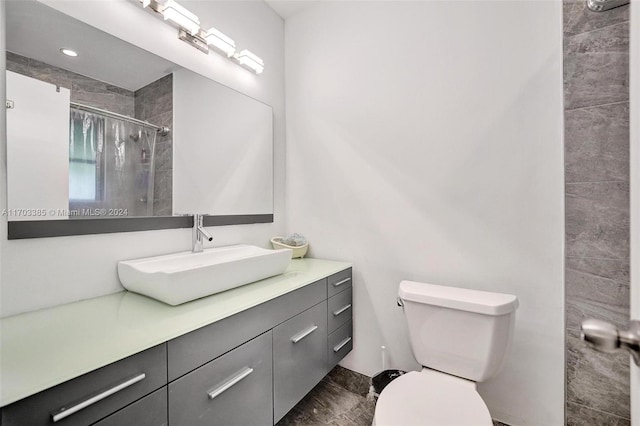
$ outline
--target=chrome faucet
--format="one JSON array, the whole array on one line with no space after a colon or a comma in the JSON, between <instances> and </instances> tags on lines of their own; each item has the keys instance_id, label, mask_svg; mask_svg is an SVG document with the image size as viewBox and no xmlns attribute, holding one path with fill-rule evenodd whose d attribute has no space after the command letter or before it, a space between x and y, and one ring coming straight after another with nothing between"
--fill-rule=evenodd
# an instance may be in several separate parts
<instances>
[{"instance_id":1,"label":"chrome faucet","mask_svg":"<svg viewBox=\"0 0 640 426\"><path fill-rule=\"evenodd\" d=\"M203 235L208 241L212 241L213 237L204 229L203 224L203 214L193 214L194 220L192 235L192 252L197 253L203 251Z\"/></svg>"}]
</instances>

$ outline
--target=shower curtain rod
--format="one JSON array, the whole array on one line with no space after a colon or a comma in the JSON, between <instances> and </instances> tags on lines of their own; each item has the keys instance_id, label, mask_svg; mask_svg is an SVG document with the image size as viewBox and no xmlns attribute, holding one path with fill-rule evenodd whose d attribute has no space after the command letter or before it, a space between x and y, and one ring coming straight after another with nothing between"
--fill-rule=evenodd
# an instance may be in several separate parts
<instances>
[{"instance_id":1,"label":"shower curtain rod","mask_svg":"<svg viewBox=\"0 0 640 426\"><path fill-rule=\"evenodd\" d=\"M104 116L121 120L143 126L148 128L152 128L156 130L161 136L165 136L170 132L170 128L165 126L158 126L151 123L113 112L106 110L74 102L70 102L71 108L93 113Z\"/></svg>"}]
</instances>

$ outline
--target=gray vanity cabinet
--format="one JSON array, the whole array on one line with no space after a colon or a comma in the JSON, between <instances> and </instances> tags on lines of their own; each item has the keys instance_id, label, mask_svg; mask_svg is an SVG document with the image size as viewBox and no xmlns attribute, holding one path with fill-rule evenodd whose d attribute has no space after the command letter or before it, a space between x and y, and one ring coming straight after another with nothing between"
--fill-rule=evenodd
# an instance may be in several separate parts
<instances>
[{"instance_id":1,"label":"gray vanity cabinet","mask_svg":"<svg viewBox=\"0 0 640 426\"><path fill-rule=\"evenodd\" d=\"M23 425L35 426L42 425L85 425L92 424L158 389L167 384L166 355L166 344L162 344L136 354L14 403L2 408L2 426Z\"/></svg>"},{"instance_id":2,"label":"gray vanity cabinet","mask_svg":"<svg viewBox=\"0 0 640 426\"><path fill-rule=\"evenodd\" d=\"M278 421L318 383L326 375L327 315L327 303L324 301L281 324L273 329L274 376L273 380L274 398L274 423Z\"/></svg>"},{"instance_id":3,"label":"gray vanity cabinet","mask_svg":"<svg viewBox=\"0 0 640 426\"><path fill-rule=\"evenodd\" d=\"M169 421L171 425L232 425L245 426L273 424L272 397L272 333L269 331L201 367L169 384Z\"/></svg>"},{"instance_id":4,"label":"gray vanity cabinet","mask_svg":"<svg viewBox=\"0 0 640 426\"><path fill-rule=\"evenodd\" d=\"M240 426L269 425L276 423L308 393L352 348L352 272L349 268L252 307L151 348L1 408L0 426L39 425L117 426L121 425L160 426L236 425Z\"/></svg>"},{"instance_id":5,"label":"gray vanity cabinet","mask_svg":"<svg viewBox=\"0 0 640 426\"><path fill-rule=\"evenodd\" d=\"M329 298L328 301L328 327L327 356L327 372L335 367L353 348L352 303L352 270L348 269L328 277L327 281Z\"/></svg>"}]
</instances>

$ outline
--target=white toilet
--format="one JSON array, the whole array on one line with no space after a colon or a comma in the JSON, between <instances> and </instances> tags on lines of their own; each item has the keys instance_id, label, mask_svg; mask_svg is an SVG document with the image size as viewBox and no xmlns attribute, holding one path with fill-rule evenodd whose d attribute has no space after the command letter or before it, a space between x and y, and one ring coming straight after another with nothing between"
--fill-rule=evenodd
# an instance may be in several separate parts
<instances>
[{"instance_id":1,"label":"white toilet","mask_svg":"<svg viewBox=\"0 0 640 426\"><path fill-rule=\"evenodd\" d=\"M373 426L447 426L492 426L492 420L489 410L476 389L476 383L481 382L494 375L500 370L511 341L518 302L517 296L407 281L401 281L399 289L399 298L404 307L412 350L415 358L423 367L422 372L410 372L394 380L381 392L375 410Z\"/></svg>"}]
</instances>

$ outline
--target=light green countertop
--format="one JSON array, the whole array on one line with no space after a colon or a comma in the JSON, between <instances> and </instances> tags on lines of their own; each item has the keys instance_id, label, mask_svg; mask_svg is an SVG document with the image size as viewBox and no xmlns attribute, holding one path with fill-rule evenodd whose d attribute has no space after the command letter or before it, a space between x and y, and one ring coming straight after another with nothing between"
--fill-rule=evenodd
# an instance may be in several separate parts
<instances>
[{"instance_id":1,"label":"light green countertop","mask_svg":"<svg viewBox=\"0 0 640 426\"><path fill-rule=\"evenodd\" d=\"M173 307L146 297L127 291L0 319L0 406L4 406L91 371L275 298L350 267L350 263L312 259L292 260L284 274Z\"/></svg>"}]
</instances>

